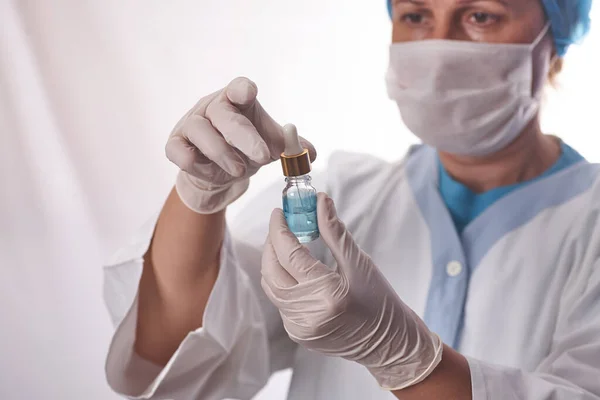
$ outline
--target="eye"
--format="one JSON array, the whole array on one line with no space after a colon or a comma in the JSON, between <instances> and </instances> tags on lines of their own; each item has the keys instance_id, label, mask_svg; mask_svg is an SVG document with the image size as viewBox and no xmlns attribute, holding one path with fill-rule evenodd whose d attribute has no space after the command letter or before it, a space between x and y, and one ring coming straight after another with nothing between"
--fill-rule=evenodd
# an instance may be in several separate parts
<instances>
[{"instance_id":1,"label":"eye","mask_svg":"<svg viewBox=\"0 0 600 400\"><path fill-rule=\"evenodd\" d=\"M474 12L476 13L472 13L469 17L469 22L473 23L477 25L484 26L492 24L496 22L500 19L497 15L492 14L483 12Z\"/></svg>"},{"instance_id":2,"label":"eye","mask_svg":"<svg viewBox=\"0 0 600 400\"><path fill-rule=\"evenodd\" d=\"M423 22L424 18L425 17L421 14L417 13L409 13L402 15L401 20L404 22L412 24L419 24Z\"/></svg>"}]
</instances>

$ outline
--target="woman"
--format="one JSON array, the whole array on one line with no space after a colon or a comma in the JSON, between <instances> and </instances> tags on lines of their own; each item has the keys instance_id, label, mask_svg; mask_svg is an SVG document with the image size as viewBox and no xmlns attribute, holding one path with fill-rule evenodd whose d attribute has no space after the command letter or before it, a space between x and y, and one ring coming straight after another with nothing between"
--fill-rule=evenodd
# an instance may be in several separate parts
<instances>
[{"instance_id":1,"label":"woman","mask_svg":"<svg viewBox=\"0 0 600 400\"><path fill-rule=\"evenodd\" d=\"M176 126L166 146L167 156L183 170L157 221L107 269L107 300L118 327L107 360L108 381L117 392L131 397L189 399L251 398L276 370L294 367L289 399L563 399L600 400L600 171L559 139L540 132L539 107L543 85L573 42L588 30L590 1L522 0L396 0L389 5L394 25L387 84L408 128L425 143L414 148L399 162L390 164L364 155L339 154L332 157L325 177L315 177L316 185L330 195L318 194L318 219L322 240L304 248L290 232L278 208L281 184L266 192L227 230L225 208L243 194L258 168L278 159L283 147L281 126L268 116L256 99L257 87L247 79L236 79L223 90L203 98Z\"/></svg>"}]
</instances>

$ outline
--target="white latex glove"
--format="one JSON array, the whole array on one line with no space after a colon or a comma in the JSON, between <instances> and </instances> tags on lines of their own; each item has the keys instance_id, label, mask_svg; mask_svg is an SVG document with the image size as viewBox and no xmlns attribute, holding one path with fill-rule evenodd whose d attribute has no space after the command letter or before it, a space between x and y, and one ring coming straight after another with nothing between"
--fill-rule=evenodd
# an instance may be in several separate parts
<instances>
[{"instance_id":1,"label":"white latex glove","mask_svg":"<svg viewBox=\"0 0 600 400\"><path fill-rule=\"evenodd\" d=\"M282 127L269 116L257 100L258 87L247 78L236 78L225 88L201 99L176 125L166 144L166 156L181 169L176 182L176 189L181 199L190 209L202 214L211 214L222 210L242 195L248 188L249 180L262 166L279 159L284 147ZM312 161L317 156L313 146L305 140L301 139L304 148L308 148Z\"/></svg>"},{"instance_id":2,"label":"white latex glove","mask_svg":"<svg viewBox=\"0 0 600 400\"><path fill-rule=\"evenodd\" d=\"M441 361L443 345L439 337L430 331L424 323L409 307L404 304L386 279L370 259L356 244L342 222L337 217L333 201L324 194L319 192L317 207L318 223L322 239L330 249L337 263L336 268L331 268L312 257L307 248L301 245L288 229L282 210L276 209L271 216L268 237L262 259L262 286L268 297L279 310L286 330L292 340L312 350L331 356L338 356L365 365L383 389L398 390L411 386L425 379Z\"/></svg>"}]
</instances>

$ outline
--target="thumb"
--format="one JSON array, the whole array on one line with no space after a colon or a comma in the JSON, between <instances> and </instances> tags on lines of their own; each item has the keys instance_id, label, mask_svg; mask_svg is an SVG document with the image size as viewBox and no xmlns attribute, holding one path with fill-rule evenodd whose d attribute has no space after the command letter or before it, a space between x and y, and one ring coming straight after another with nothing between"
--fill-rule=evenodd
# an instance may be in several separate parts
<instances>
[{"instance_id":1,"label":"thumb","mask_svg":"<svg viewBox=\"0 0 600 400\"><path fill-rule=\"evenodd\" d=\"M277 260L281 266L296 282L301 283L321 278L322 276L327 275L331 272L326 266L312 256L308 248L300 244L295 235L289 229L283 212L280 208L273 211L269 225L269 238ZM275 260L275 257L270 258Z\"/></svg>"},{"instance_id":2,"label":"thumb","mask_svg":"<svg viewBox=\"0 0 600 400\"><path fill-rule=\"evenodd\" d=\"M235 106L242 111L250 107L254 104L258 94L258 89L256 84L248 78L242 77L238 77L231 81L225 89L225 93L228 100Z\"/></svg>"},{"instance_id":3,"label":"thumb","mask_svg":"<svg viewBox=\"0 0 600 400\"><path fill-rule=\"evenodd\" d=\"M363 253L354 240L343 222L338 218L335 206L333 200L324 193L318 193L317 210L318 223L320 234L338 264L338 268L344 271L347 275L353 271L361 262Z\"/></svg>"},{"instance_id":4,"label":"thumb","mask_svg":"<svg viewBox=\"0 0 600 400\"><path fill-rule=\"evenodd\" d=\"M308 150L309 152L310 161L313 162L316 160L317 156L317 152L315 148L312 143L302 137L300 137L300 141L303 148Z\"/></svg>"}]
</instances>

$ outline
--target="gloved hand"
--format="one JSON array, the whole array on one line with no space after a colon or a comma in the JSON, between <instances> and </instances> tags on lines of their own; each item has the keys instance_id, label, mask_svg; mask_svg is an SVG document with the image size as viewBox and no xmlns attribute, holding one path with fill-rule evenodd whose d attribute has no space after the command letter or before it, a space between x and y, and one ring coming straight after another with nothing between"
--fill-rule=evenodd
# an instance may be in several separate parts
<instances>
[{"instance_id":1,"label":"gloved hand","mask_svg":"<svg viewBox=\"0 0 600 400\"><path fill-rule=\"evenodd\" d=\"M259 168L279 158L284 148L282 127L269 116L257 100L257 86L246 78L236 78L225 88L201 99L176 125L166 144L166 156L181 169L176 182L176 189L183 203L191 209L202 214L211 214L222 210L242 195L248 188L249 178L257 172ZM308 148L312 161L317 156L313 146L305 140L301 139L304 148Z\"/></svg>"},{"instance_id":2,"label":"gloved hand","mask_svg":"<svg viewBox=\"0 0 600 400\"><path fill-rule=\"evenodd\" d=\"M434 370L441 360L443 345L439 337L430 331L424 323L409 307L404 304L374 263L357 245L343 223L337 217L333 201L319 192L317 208L319 229L322 237L337 262L336 268L331 268L312 257L307 248L301 245L289 230L281 210L275 210L271 217L268 237L262 259L262 287L273 304L279 309L286 331L292 340L312 350L331 356L338 356L364 365L384 389L399 390L421 382Z\"/></svg>"}]
</instances>

